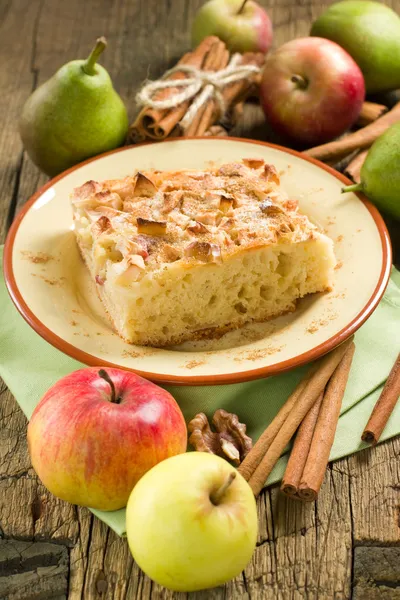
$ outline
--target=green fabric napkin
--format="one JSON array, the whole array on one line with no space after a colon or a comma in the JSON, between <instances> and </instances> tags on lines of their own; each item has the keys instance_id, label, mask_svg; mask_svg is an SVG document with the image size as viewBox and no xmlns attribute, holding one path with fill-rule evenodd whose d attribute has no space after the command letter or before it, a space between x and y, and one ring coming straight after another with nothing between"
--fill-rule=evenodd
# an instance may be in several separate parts
<instances>
[{"instance_id":1,"label":"green fabric napkin","mask_svg":"<svg viewBox=\"0 0 400 600\"><path fill-rule=\"evenodd\" d=\"M342 410L330 459L334 460L353 453L366 446L360 442L361 434L399 350L400 328L400 273L394 270L385 296L372 316L356 334L356 350L351 375L343 401ZM84 366L51 346L34 332L24 321L12 304L1 275L0 280L0 374L16 398L22 410L29 419L35 406L48 388L64 375ZM300 368L288 373L267 379L245 383L221 386L187 387L171 386L167 388L177 400L187 421L199 412L203 411L210 416L220 407L237 414L241 421L247 424L249 433L255 441L280 408L306 369ZM96 515L120 535L125 534L125 509L109 513L92 510ZM381 439L387 439L400 433L400 402L393 412ZM279 461L269 478L267 484L275 483L282 478L287 459L285 454ZM0 246L0 259L3 250Z\"/></svg>"}]
</instances>

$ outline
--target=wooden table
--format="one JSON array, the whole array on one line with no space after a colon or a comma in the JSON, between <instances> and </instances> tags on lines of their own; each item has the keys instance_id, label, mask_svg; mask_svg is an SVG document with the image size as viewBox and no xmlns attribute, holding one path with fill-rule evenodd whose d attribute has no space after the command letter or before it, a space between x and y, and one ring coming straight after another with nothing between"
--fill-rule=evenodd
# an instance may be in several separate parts
<instances>
[{"instance_id":1,"label":"wooden table","mask_svg":"<svg viewBox=\"0 0 400 600\"><path fill-rule=\"evenodd\" d=\"M241 576L223 587L196 594L174 594L162 589L145 577L132 560L125 540L119 538L88 511L57 500L40 484L30 464L26 441L26 419L4 384L0 389L0 599L14 600L55 599L85 600L103 598L115 600L184 598L225 599L343 599L352 597L361 600L400 598L400 437L329 466L317 504L300 504L282 497L276 486L264 491L258 501L260 527L258 545L251 564ZM68 60L86 57L97 35L105 34L110 44L102 60L127 104L131 117L134 112L134 97L139 85L145 78L158 76L189 48L190 23L202 0L50 0L3 0L0 4L0 122L0 242L4 241L8 226L21 206L46 179L32 164L23 151L17 131L17 123L23 103L31 92ZM275 47L294 37L307 35L311 22L330 2L303 0L297 3L286 0L263 0L275 23ZM238 132L249 137L265 138L266 132L257 110L246 117ZM389 3L400 13L400 0Z\"/></svg>"}]
</instances>

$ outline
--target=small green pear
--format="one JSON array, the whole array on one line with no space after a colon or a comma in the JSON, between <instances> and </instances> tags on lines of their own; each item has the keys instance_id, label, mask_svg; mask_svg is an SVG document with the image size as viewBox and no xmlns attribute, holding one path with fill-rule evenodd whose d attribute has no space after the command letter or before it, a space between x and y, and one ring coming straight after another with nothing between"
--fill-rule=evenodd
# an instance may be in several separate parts
<instances>
[{"instance_id":1,"label":"small green pear","mask_svg":"<svg viewBox=\"0 0 400 600\"><path fill-rule=\"evenodd\" d=\"M50 79L33 92L24 105L20 122L20 134L25 148L33 162L48 175L53 176L87 158L115 148L124 142L128 127L128 118L124 103L114 89L108 72L101 66L97 64L97 60L106 46L106 40L100 37L87 60L74 60L61 67Z\"/></svg>"},{"instance_id":2,"label":"small green pear","mask_svg":"<svg viewBox=\"0 0 400 600\"><path fill-rule=\"evenodd\" d=\"M362 167L360 175L361 183L345 187L342 192L358 191L362 191L379 209L395 218L400 220L400 123L393 125L381 136L376 140L369 151L366 159Z\"/></svg>"},{"instance_id":3,"label":"small green pear","mask_svg":"<svg viewBox=\"0 0 400 600\"><path fill-rule=\"evenodd\" d=\"M400 87L400 17L391 9L380 2L361 0L345 0L332 4L312 25L310 35L327 38L343 47L353 58L363 72L367 93L374 93L392 90Z\"/></svg>"}]
</instances>

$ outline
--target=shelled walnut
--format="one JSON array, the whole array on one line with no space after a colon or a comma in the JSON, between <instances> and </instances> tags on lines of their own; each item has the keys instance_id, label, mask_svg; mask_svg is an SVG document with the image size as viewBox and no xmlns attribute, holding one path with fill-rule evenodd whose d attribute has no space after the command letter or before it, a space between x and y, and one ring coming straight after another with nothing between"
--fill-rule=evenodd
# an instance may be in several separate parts
<instances>
[{"instance_id":1,"label":"shelled walnut","mask_svg":"<svg viewBox=\"0 0 400 600\"><path fill-rule=\"evenodd\" d=\"M189 422L188 429L190 434L189 443L198 451L211 453L227 459L237 465L241 463L252 447L252 439L246 433L246 425L239 422L238 416L228 412L223 409L218 409L214 415L212 421L215 431L211 429L207 416L203 412L197 415Z\"/></svg>"}]
</instances>

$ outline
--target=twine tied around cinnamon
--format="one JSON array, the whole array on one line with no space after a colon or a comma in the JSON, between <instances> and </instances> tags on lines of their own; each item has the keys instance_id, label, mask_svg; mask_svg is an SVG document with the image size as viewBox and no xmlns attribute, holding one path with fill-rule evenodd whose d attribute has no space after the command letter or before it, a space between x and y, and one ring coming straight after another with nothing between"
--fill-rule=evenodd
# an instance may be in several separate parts
<instances>
[{"instance_id":1,"label":"twine tied around cinnamon","mask_svg":"<svg viewBox=\"0 0 400 600\"><path fill-rule=\"evenodd\" d=\"M211 99L215 99L221 117L225 111L225 103L221 91L226 85L245 79L249 76L260 73L261 69L257 66L249 64L245 65L238 64L243 57L239 54L234 54L227 67L215 72L202 70L189 65L177 65L165 73L160 80L146 82L137 95L135 100L139 106L148 106L154 109L167 109L175 107L184 102L193 99L190 107L179 124L184 128L188 127L201 107ZM158 92L168 88L183 88L183 90L172 95L165 99L157 100L153 98ZM167 80L171 75L177 71L189 74L187 78L180 80Z\"/></svg>"}]
</instances>

